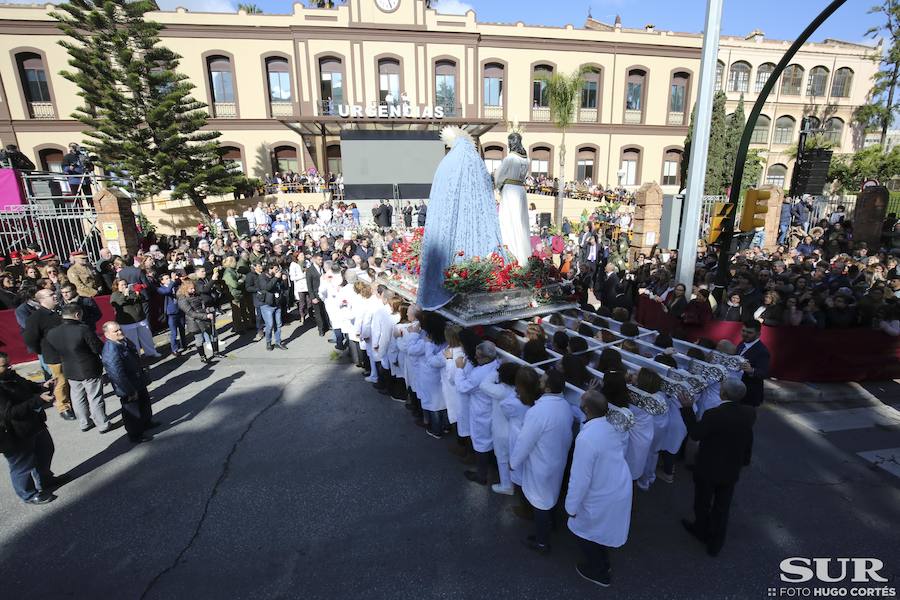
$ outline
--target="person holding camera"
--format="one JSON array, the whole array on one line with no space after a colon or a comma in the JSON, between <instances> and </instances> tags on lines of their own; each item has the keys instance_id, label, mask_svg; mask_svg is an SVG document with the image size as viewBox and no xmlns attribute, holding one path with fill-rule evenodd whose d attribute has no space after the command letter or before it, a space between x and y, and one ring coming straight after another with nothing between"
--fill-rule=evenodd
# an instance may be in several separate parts
<instances>
[{"instance_id":1,"label":"person holding camera","mask_svg":"<svg viewBox=\"0 0 900 600\"><path fill-rule=\"evenodd\" d=\"M124 334L138 349L143 351L144 357L157 358L161 356L156 350L151 330L147 318L147 309L148 303L144 293L148 286L142 283L128 283L124 278L116 278L113 283L113 292L110 297L110 303L115 311L115 320L119 323Z\"/></svg>"},{"instance_id":2,"label":"person holding camera","mask_svg":"<svg viewBox=\"0 0 900 600\"><path fill-rule=\"evenodd\" d=\"M93 166L86 151L74 142L69 145L69 152L64 156L62 166L64 174L69 175L67 179L72 194L90 196L92 195L90 178L85 176L93 170Z\"/></svg>"},{"instance_id":3,"label":"person holding camera","mask_svg":"<svg viewBox=\"0 0 900 600\"><path fill-rule=\"evenodd\" d=\"M282 313L281 308L289 287L288 274L284 272L279 264L274 264L268 266L259 278L257 286L257 294L261 303L260 309L265 325L266 350L271 351L276 347L283 350L287 349L286 345L282 343L281 335L282 323ZM274 336L275 344L271 344Z\"/></svg>"},{"instance_id":4,"label":"person holding camera","mask_svg":"<svg viewBox=\"0 0 900 600\"><path fill-rule=\"evenodd\" d=\"M207 363L209 359L206 352L206 343L210 345L213 356L221 357L213 343L213 335L215 314L213 310L209 310L198 292L195 281L189 278L183 280L176 293L178 300L178 307L185 316L187 332L192 335L199 334L202 338L198 344L198 354L202 363Z\"/></svg>"}]
</instances>

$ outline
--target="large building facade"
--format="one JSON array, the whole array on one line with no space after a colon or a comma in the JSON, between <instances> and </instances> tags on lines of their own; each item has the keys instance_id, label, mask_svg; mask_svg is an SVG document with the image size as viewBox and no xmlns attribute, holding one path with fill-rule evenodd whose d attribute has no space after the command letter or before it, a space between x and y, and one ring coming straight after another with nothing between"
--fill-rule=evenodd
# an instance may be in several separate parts
<instances>
[{"instance_id":1,"label":"large building facade","mask_svg":"<svg viewBox=\"0 0 900 600\"><path fill-rule=\"evenodd\" d=\"M295 3L293 14L267 15L191 13L183 9L147 15L165 26L162 42L182 56L180 68L196 86L195 96L209 104L210 128L221 131L225 157L251 176L313 167L323 171L341 171L340 139L326 129L314 136L316 118L352 121L351 108L403 103L422 115L439 107L446 120L497 122L479 141L490 169L505 156L507 122L522 125L533 174L631 187L655 180L668 192L681 187L679 168L691 110L697 96L702 39L699 34L670 32L653 26L630 29L589 19L581 29L477 22L475 13L445 15L426 8L424 0L350 0L336 9L311 9ZM67 67L68 55L58 42L63 38L44 6L0 6L0 143L15 143L43 169L58 170L67 143L84 140L83 126L70 116L79 101L76 87L58 73ZM804 46L775 88L753 135L753 145L767 156L761 182L787 184L793 163L785 152L797 140L801 117L809 114L841 153L861 149L864 135L851 126L853 109L865 102L876 66L868 57L871 47L830 40ZM726 91L730 113L743 94L747 111L790 42L768 40L757 30L745 38L722 37L716 88ZM542 74L571 71L588 67L574 122L564 140L551 120ZM565 152L565 173L560 172L560 153Z\"/></svg>"}]
</instances>

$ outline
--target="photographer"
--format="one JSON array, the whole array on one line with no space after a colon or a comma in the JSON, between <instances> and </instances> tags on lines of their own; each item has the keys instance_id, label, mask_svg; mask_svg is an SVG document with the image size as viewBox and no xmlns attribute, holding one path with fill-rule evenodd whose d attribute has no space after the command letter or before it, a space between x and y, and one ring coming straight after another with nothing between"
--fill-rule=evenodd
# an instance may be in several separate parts
<instances>
[{"instance_id":1,"label":"photographer","mask_svg":"<svg viewBox=\"0 0 900 600\"><path fill-rule=\"evenodd\" d=\"M62 165L63 171L68 176L68 184L73 195L80 195L91 196L92 194L90 183L90 178L83 176L93 171L93 165L86 151L74 142L69 145L69 152L64 156Z\"/></svg>"},{"instance_id":2,"label":"photographer","mask_svg":"<svg viewBox=\"0 0 900 600\"><path fill-rule=\"evenodd\" d=\"M114 308L116 316L115 320L119 323L124 334L135 346L138 350L142 350L145 357L157 358L161 356L156 350L149 324L147 318L147 311L148 303L145 296L147 285L142 283L129 283L124 279L118 278L113 281L113 292L110 297L110 303Z\"/></svg>"},{"instance_id":3,"label":"photographer","mask_svg":"<svg viewBox=\"0 0 900 600\"><path fill-rule=\"evenodd\" d=\"M275 347L284 350L288 348L282 343L281 336L282 320L281 307L289 288L288 277L279 264L269 265L264 274L259 276L259 280L256 289L261 302L260 309L265 325L266 350L271 351ZM273 334L274 334L274 347L272 343Z\"/></svg>"},{"instance_id":4,"label":"photographer","mask_svg":"<svg viewBox=\"0 0 900 600\"><path fill-rule=\"evenodd\" d=\"M184 279L176 293L178 300L178 307L184 313L186 322L186 329L189 334L200 334L202 338L197 346L201 362L205 363L209 361L205 346L209 342L215 356L221 357L213 343L213 335L215 324L215 311L207 308L197 291L195 281L191 279Z\"/></svg>"}]
</instances>

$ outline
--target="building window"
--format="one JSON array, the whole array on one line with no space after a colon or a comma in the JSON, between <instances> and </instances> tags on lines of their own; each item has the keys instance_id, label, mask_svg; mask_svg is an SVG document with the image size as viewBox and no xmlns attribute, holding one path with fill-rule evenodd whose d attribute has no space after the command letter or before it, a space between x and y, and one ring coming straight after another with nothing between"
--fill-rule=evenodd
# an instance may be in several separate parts
<instances>
[{"instance_id":1,"label":"building window","mask_svg":"<svg viewBox=\"0 0 900 600\"><path fill-rule=\"evenodd\" d=\"M63 151L50 148L52 149L44 149L39 151L38 156L41 170L57 173L63 172L63 168L62 165L64 157Z\"/></svg>"},{"instance_id":2,"label":"building window","mask_svg":"<svg viewBox=\"0 0 900 600\"><path fill-rule=\"evenodd\" d=\"M24 88L26 100L29 102L38 102L49 103L51 100L46 71L41 56L34 53L18 53L16 57L20 74L21 81Z\"/></svg>"},{"instance_id":3,"label":"building window","mask_svg":"<svg viewBox=\"0 0 900 600\"><path fill-rule=\"evenodd\" d=\"M234 79L231 62L229 58L224 56L212 56L207 59L213 103L229 103L233 104L235 102L234 89Z\"/></svg>"},{"instance_id":4,"label":"building window","mask_svg":"<svg viewBox=\"0 0 900 600\"><path fill-rule=\"evenodd\" d=\"M537 65L534 69L532 83L532 106L543 108L549 107L549 99L547 91L547 82L544 78L548 78L552 75L553 69L550 65Z\"/></svg>"},{"instance_id":5,"label":"building window","mask_svg":"<svg viewBox=\"0 0 900 600\"><path fill-rule=\"evenodd\" d=\"M714 89L716 91L721 91L723 87L724 63L718 60L716 67Z\"/></svg>"},{"instance_id":6,"label":"building window","mask_svg":"<svg viewBox=\"0 0 900 600\"><path fill-rule=\"evenodd\" d=\"M766 184L778 186L783 188L786 180L787 168L784 164L773 164L768 170L766 176Z\"/></svg>"},{"instance_id":7,"label":"building window","mask_svg":"<svg viewBox=\"0 0 900 600\"><path fill-rule=\"evenodd\" d=\"M620 185L627 186L639 185L640 181L639 167L640 165L640 150L635 148L627 148L623 150L619 173Z\"/></svg>"},{"instance_id":8,"label":"building window","mask_svg":"<svg viewBox=\"0 0 900 600\"><path fill-rule=\"evenodd\" d=\"M765 115L759 115L754 127L751 138L750 143L755 144L768 144L768 136L771 123L771 119Z\"/></svg>"},{"instance_id":9,"label":"building window","mask_svg":"<svg viewBox=\"0 0 900 600\"><path fill-rule=\"evenodd\" d=\"M804 72L803 68L798 65L790 65L782 72L782 78L781 93L784 95L789 95L800 96Z\"/></svg>"},{"instance_id":10,"label":"building window","mask_svg":"<svg viewBox=\"0 0 900 600\"><path fill-rule=\"evenodd\" d=\"M240 148L232 146L226 146L222 148L222 162L232 171L238 173L243 173L243 165L241 152Z\"/></svg>"},{"instance_id":11,"label":"building window","mask_svg":"<svg viewBox=\"0 0 900 600\"><path fill-rule=\"evenodd\" d=\"M576 181L582 182L588 180L594 181L594 172L596 157L596 150L592 148L585 148L578 151L576 159Z\"/></svg>"},{"instance_id":12,"label":"building window","mask_svg":"<svg viewBox=\"0 0 900 600\"><path fill-rule=\"evenodd\" d=\"M848 68L844 67L836 70L832 82L831 96L838 97L844 98L850 96L850 91L853 75L853 71Z\"/></svg>"},{"instance_id":13,"label":"building window","mask_svg":"<svg viewBox=\"0 0 900 600\"><path fill-rule=\"evenodd\" d=\"M335 107L344 103L343 68L342 61L334 57L326 57L319 60L320 78L320 86L321 98L324 114L333 114L337 110Z\"/></svg>"},{"instance_id":14,"label":"building window","mask_svg":"<svg viewBox=\"0 0 900 600\"><path fill-rule=\"evenodd\" d=\"M787 145L793 142L795 120L789 116L782 116L776 120L773 144Z\"/></svg>"},{"instance_id":15,"label":"building window","mask_svg":"<svg viewBox=\"0 0 900 600\"><path fill-rule=\"evenodd\" d=\"M826 94L829 70L826 67L818 66L811 70L808 78L807 95L814 97L823 96Z\"/></svg>"},{"instance_id":16,"label":"building window","mask_svg":"<svg viewBox=\"0 0 900 600\"><path fill-rule=\"evenodd\" d=\"M280 173L291 172L298 172L299 168L298 157L296 148L291 146L278 146L273 152L273 170Z\"/></svg>"},{"instance_id":17,"label":"building window","mask_svg":"<svg viewBox=\"0 0 900 600\"><path fill-rule=\"evenodd\" d=\"M483 104L487 107L502 107L503 103L503 93L504 65L497 63L489 63L484 65L483 82L484 89L483 94Z\"/></svg>"},{"instance_id":18,"label":"building window","mask_svg":"<svg viewBox=\"0 0 900 600\"><path fill-rule=\"evenodd\" d=\"M761 92L775 68L775 65L771 63L767 63L760 65L757 69L757 73L755 87L755 92L757 93Z\"/></svg>"},{"instance_id":19,"label":"building window","mask_svg":"<svg viewBox=\"0 0 900 600\"><path fill-rule=\"evenodd\" d=\"M497 146L488 146L484 148L484 161L487 171L493 176L496 171L501 165L504 155L503 147Z\"/></svg>"},{"instance_id":20,"label":"building window","mask_svg":"<svg viewBox=\"0 0 900 600\"><path fill-rule=\"evenodd\" d=\"M535 177L546 176L550 176L550 147L540 146L532 149L531 156L531 175Z\"/></svg>"},{"instance_id":21,"label":"building window","mask_svg":"<svg viewBox=\"0 0 900 600\"><path fill-rule=\"evenodd\" d=\"M809 116L807 119L807 125L808 129L812 130L821 129L821 121L817 117L813 116Z\"/></svg>"},{"instance_id":22,"label":"building window","mask_svg":"<svg viewBox=\"0 0 900 600\"><path fill-rule=\"evenodd\" d=\"M278 57L274 57L266 59L266 64L269 92L269 100L273 103L290 103L292 99L292 95L289 64L287 59Z\"/></svg>"},{"instance_id":23,"label":"building window","mask_svg":"<svg viewBox=\"0 0 900 600\"><path fill-rule=\"evenodd\" d=\"M449 60L443 60L437 62L435 66L435 89L436 105L444 107L445 116L457 116L456 101L456 63Z\"/></svg>"},{"instance_id":24,"label":"building window","mask_svg":"<svg viewBox=\"0 0 900 600\"><path fill-rule=\"evenodd\" d=\"M583 83L581 91L581 97L580 108L585 109L597 109L599 106L600 70L592 68L583 75Z\"/></svg>"},{"instance_id":25,"label":"building window","mask_svg":"<svg viewBox=\"0 0 900 600\"><path fill-rule=\"evenodd\" d=\"M680 170L683 153L679 150L669 150L665 153L663 167L662 185L671 185L678 186L681 184L680 179Z\"/></svg>"},{"instance_id":26,"label":"building window","mask_svg":"<svg viewBox=\"0 0 900 600\"><path fill-rule=\"evenodd\" d=\"M640 69L633 69L628 72L626 90L626 111L642 111L643 103L643 95L646 77L646 72Z\"/></svg>"},{"instance_id":27,"label":"building window","mask_svg":"<svg viewBox=\"0 0 900 600\"><path fill-rule=\"evenodd\" d=\"M391 105L399 102L400 98L400 61L392 58L386 58L378 61L379 89L379 98L380 102Z\"/></svg>"},{"instance_id":28,"label":"building window","mask_svg":"<svg viewBox=\"0 0 900 600\"><path fill-rule=\"evenodd\" d=\"M825 131L823 136L825 140L836 146L840 146L843 128L843 122L840 118L831 117L825 123Z\"/></svg>"},{"instance_id":29,"label":"building window","mask_svg":"<svg viewBox=\"0 0 900 600\"><path fill-rule=\"evenodd\" d=\"M688 87L689 78L689 74L685 72L678 72L673 74L670 86L669 105L669 112L684 114L686 110L686 95Z\"/></svg>"},{"instance_id":30,"label":"building window","mask_svg":"<svg viewBox=\"0 0 900 600\"><path fill-rule=\"evenodd\" d=\"M751 69L750 65L742 60L732 65L729 72L728 91L732 92L747 93L749 90L749 85Z\"/></svg>"},{"instance_id":31,"label":"building window","mask_svg":"<svg viewBox=\"0 0 900 600\"><path fill-rule=\"evenodd\" d=\"M326 150L327 164L327 169L329 173L338 174L342 172L342 165L341 148L339 144L333 144L328 146Z\"/></svg>"}]
</instances>

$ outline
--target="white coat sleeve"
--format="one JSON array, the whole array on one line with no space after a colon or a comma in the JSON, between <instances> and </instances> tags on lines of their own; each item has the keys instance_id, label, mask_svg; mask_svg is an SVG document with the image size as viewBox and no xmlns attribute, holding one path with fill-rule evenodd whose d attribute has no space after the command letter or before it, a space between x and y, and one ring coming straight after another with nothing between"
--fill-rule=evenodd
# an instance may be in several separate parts
<instances>
[{"instance_id":1,"label":"white coat sleeve","mask_svg":"<svg viewBox=\"0 0 900 600\"><path fill-rule=\"evenodd\" d=\"M521 430L510 458L510 467L514 470L518 470L525 462L537 443L541 433L540 415L533 409L527 413Z\"/></svg>"},{"instance_id":2,"label":"white coat sleeve","mask_svg":"<svg viewBox=\"0 0 900 600\"><path fill-rule=\"evenodd\" d=\"M408 356L422 356L425 352L425 341L423 337L418 334L415 339L411 341L407 349Z\"/></svg>"},{"instance_id":3,"label":"white coat sleeve","mask_svg":"<svg viewBox=\"0 0 900 600\"><path fill-rule=\"evenodd\" d=\"M443 355L443 348L436 346L434 348L434 352L426 357L427 359L427 365L431 368L438 370L442 370L446 365L446 361Z\"/></svg>"},{"instance_id":4,"label":"white coat sleeve","mask_svg":"<svg viewBox=\"0 0 900 600\"><path fill-rule=\"evenodd\" d=\"M467 368L461 369L457 369L455 378L456 388L459 393L469 393L477 387L477 383L471 376L474 369L470 369L467 364Z\"/></svg>"},{"instance_id":5,"label":"white coat sleeve","mask_svg":"<svg viewBox=\"0 0 900 600\"><path fill-rule=\"evenodd\" d=\"M419 334L415 332L410 332L408 329L405 334L397 338L397 346L399 351L405 353L409 354L409 349L415 342L419 338Z\"/></svg>"},{"instance_id":6,"label":"white coat sleeve","mask_svg":"<svg viewBox=\"0 0 900 600\"><path fill-rule=\"evenodd\" d=\"M577 515L580 509L585 496L590 488L593 470L594 457L586 439L582 436L581 444L577 438L574 453L565 505L566 512L572 516Z\"/></svg>"},{"instance_id":7,"label":"white coat sleeve","mask_svg":"<svg viewBox=\"0 0 900 600\"><path fill-rule=\"evenodd\" d=\"M480 384L479 389L493 400L501 400L507 396L509 392L508 386L496 380L496 376L493 377L489 376Z\"/></svg>"},{"instance_id":8,"label":"white coat sleeve","mask_svg":"<svg viewBox=\"0 0 900 600\"><path fill-rule=\"evenodd\" d=\"M505 397L500 403L500 408L506 418L511 419L519 415L523 406L514 391Z\"/></svg>"}]
</instances>

